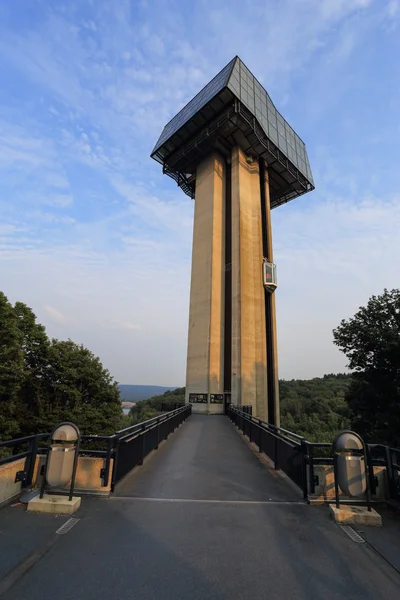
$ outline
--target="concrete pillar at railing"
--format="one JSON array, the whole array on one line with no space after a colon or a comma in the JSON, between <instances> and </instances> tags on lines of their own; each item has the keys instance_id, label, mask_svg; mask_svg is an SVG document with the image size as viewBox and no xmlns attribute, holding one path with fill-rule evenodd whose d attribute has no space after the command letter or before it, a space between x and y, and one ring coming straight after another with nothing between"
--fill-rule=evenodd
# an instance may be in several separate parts
<instances>
[{"instance_id":1,"label":"concrete pillar at railing","mask_svg":"<svg viewBox=\"0 0 400 600\"><path fill-rule=\"evenodd\" d=\"M109 478L108 485L103 488L103 480L100 476L102 469L106 467L106 459L97 457L89 457L79 456L75 484L75 493L81 495L109 496L111 492L111 475ZM40 487L42 478L40 474L41 467L45 462L45 456L41 455L37 457L34 473L33 484ZM113 465L113 459L110 460L110 473L112 473ZM64 491L70 488L68 486L61 489ZM55 492L60 491L56 489Z\"/></svg>"},{"instance_id":2,"label":"concrete pillar at railing","mask_svg":"<svg viewBox=\"0 0 400 600\"><path fill-rule=\"evenodd\" d=\"M313 494L309 494L310 503L315 504L319 504L334 500L335 496L334 474L333 465L314 465L315 491ZM386 467L382 466L374 466L373 469L374 475L377 479L376 494L372 496L372 500L380 500L389 499L386 472ZM311 488L311 482L310 467L307 465L307 479L310 490ZM339 489L341 499L345 497Z\"/></svg>"},{"instance_id":3,"label":"concrete pillar at railing","mask_svg":"<svg viewBox=\"0 0 400 600\"><path fill-rule=\"evenodd\" d=\"M17 472L24 470L25 462L25 457L0 466L0 506L9 502L18 497L21 491L21 481L15 482Z\"/></svg>"}]
</instances>

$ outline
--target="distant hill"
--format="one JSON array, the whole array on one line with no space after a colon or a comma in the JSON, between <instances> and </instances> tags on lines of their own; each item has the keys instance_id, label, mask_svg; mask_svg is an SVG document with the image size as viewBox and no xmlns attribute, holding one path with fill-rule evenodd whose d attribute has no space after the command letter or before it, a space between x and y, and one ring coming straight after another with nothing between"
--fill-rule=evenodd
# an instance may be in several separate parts
<instances>
[{"instance_id":1,"label":"distant hill","mask_svg":"<svg viewBox=\"0 0 400 600\"><path fill-rule=\"evenodd\" d=\"M122 401L135 402L142 400L145 400L154 396L165 394L164 393L169 390L174 390L177 386L166 387L162 386L142 385L129 385L119 384L119 388Z\"/></svg>"}]
</instances>

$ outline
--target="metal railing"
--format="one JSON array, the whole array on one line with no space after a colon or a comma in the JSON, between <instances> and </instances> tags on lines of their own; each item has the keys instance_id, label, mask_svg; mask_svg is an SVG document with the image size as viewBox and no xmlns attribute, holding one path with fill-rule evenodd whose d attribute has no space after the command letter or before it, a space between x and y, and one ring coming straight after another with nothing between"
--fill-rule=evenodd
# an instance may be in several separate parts
<instances>
[{"instance_id":1,"label":"metal railing","mask_svg":"<svg viewBox=\"0 0 400 600\"><path fill-rule=\"evenodd\" d=\"M136 466L142 464L146 456L153 450L158 448L159 443L165 439L182 423L191 415L191 405L185 405L177 409L133 426L124 429L118 432L113 436L115 443L114 447L110 449L108 462L115 455L111 489L124 477Z\"/></svg>"},{"instance_id":2,"label":"metal railing","mask_svg":"<svg viewBox=\"0 0 400 600\"><path fill-rule=\"evenodd\" d=\"M274 426L243 411L236 407L229 405L226 410L226 413L236 426L253 442L259 447L259 451L264 453L273 461L275 469L279 469L286 473L302 490L304 499L308 499L308 492L305 456L305 438L279 427Z\"/></svg>"},{"instance_id":3,"label":"metal railing","mask_svg":"<svg viewBox=\"0 0 400 600\"><path fill-rule=\"evenodd\" d=\"M24 468L16 474L16 481L21 481L24 488L25 487L31 485L33 477L36 457L39 450L39 444L40 440L44 440L50 437L50 433L43 433L41 434L33 435L6 441L0 442L0 466L8 464L21 459L25 458Z\"/></svg>"},{"instance_id":4,"label":"metal railing","mask_svg":"<svg viewBox=\"0 0 400 600\"><path fill-rule=\"evenodd\" d=\"M332 444L326 443L315 443L307 441L304 437L251 416L238 407L228 405L225 412L238 428L253 442L259 447L260 452L264 453L273 461L275 469L281 469L302 489L304 499L308 499L309 494L314 494L318 483L314 467L318 465L333 465ZM373 466L384 466L386 469L389 497L400 502L400 450L380 444L367 444L367 457L370 487L372 495L376 493L377 482L373 470Z\"/></svg>"},{"instance_id":5,"label":"metal railing","mask_svg":"<svg viewBox=\"0 0 400 600\"><path fill-rule=\"evenodd\" d=\"M79 456L98 457L105 459L104 467L100 471L99 476L102 480L102 487L107 487L111 479L111 491L113 491L115 484L137 465L142 463L145 457L165 439L184 421L191 415L191 405L183 405L182 407L121 430L110 436L82 435ZM24 468L16 473L16 481L21 481L22 487L32 486L35 464L37 455L46 453L51 433L42 433L11 440L0 442L0 466L25 458ZM46 447L42 447L44 443L48 443ZM101 448L93 448L93 446L101 446Z\"/></svg>"},{"instance_id":6,"label":"metal railing","mask_svg":"<svg viewBox=\"0 0 400 600\"><path fill-rule=\"evenodd\" d=\"M400 502L400 450L389 446L378 444L369 444L368 446L372 464L386 467L389 497L399 502Z\"/></svg>"},{"instance_id":7,"label":"metal railing","mask_svg":"<svg viewBox=\"0 0 400 600\"><path fill-rule=\"evenodd\" d=\"M252 405L242 405L238 406L230 404L229 406L245 413L249 415L252 415Z\"/></svg>"},{"instance_id":8,"label":"metal railing","mask_svg":"<svg viewBox=\"0 0 400 600\"><path fill-rule=\"evenodd\" d=\"M390 499L400 501L400 450L381 444L367 444L367 459L370 477L369 482L372 495L376 493L377 481L372 467L379 466L385 467L388 486L388 494ZM309 469L309 485L311 494L315 492L315 488L318 483L314 468L317 465L333 465L332 449L332 445L328 443L313 443L305 441L306 450L305 459Z\"/></svg>"},{"instance_id":9,"label":"metal railing","mask_svg":"<svg viewBox=\"0 0 400 600\"><path fill-rule=\"evenodd\" d=\"M185 405L184 402L163 402L161 405L161 412L168 412L181 408Z\"/></svg>"}]
</instances>

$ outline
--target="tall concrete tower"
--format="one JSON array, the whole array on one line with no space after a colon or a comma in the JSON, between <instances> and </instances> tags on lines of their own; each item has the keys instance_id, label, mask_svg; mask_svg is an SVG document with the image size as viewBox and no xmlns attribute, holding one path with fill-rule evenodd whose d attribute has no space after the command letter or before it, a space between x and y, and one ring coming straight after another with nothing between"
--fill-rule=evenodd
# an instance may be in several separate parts
<instances>
[{"instance_id":1,"label":"tall concrete tower","mask_svg":"<svg viewBox=\"0 0 400 600\"><path fill-rule=\"evenodd\" d=\"M163 172L174 179L186 194L195 200L186 385L186 402L191 403L195 412L222 413L227 403L252 406L253 415L279 426L279 397L275 302L276 270L273 261L271 210L315 188L304 143L276 109L269 95L240 59L236 57L213 79L165 126L151 156L163 165Z\"/></svg>"}]
</instances>

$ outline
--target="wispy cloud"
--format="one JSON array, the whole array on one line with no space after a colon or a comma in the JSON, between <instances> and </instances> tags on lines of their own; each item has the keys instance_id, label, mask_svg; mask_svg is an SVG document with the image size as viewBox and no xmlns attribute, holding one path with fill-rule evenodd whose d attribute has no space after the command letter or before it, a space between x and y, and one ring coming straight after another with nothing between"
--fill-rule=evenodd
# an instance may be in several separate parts
<instances>
[{"instance_id":1,"label":"wispy cloud","mask_svg":"<svg viewBox=\"0 0 400 600\"><path fill-rule=\"evenodd\" d=\"M399 12L400 6L399 0L391 0L388 2L387 9L387 13L390 18L392 18L396 16Z\"/></svg>"},{"instance_id":2,"label":"wispy cloud","mask_svg":"<svg viewBox=\"0 0 400 600\"><path fill-rule=\"evenodd\" d=\"M119 321L110 323L109 327L115 329L119 329L131 331L137 331L140 329L140 325L134 324L127 322L117 322Z\"/></svg>"},{"instance_id":3,"label":"wispy cloud","mask_svg":"<svg viewBox=\"0 0 400 600\"><path fill-rule=\"evenodd\" d=\"M44 308L45 311L51 320L58 324L65 325L68 321L67 317L65 315L55 308L51 306L46 305Z\"/></svg>"}]
</instances>

